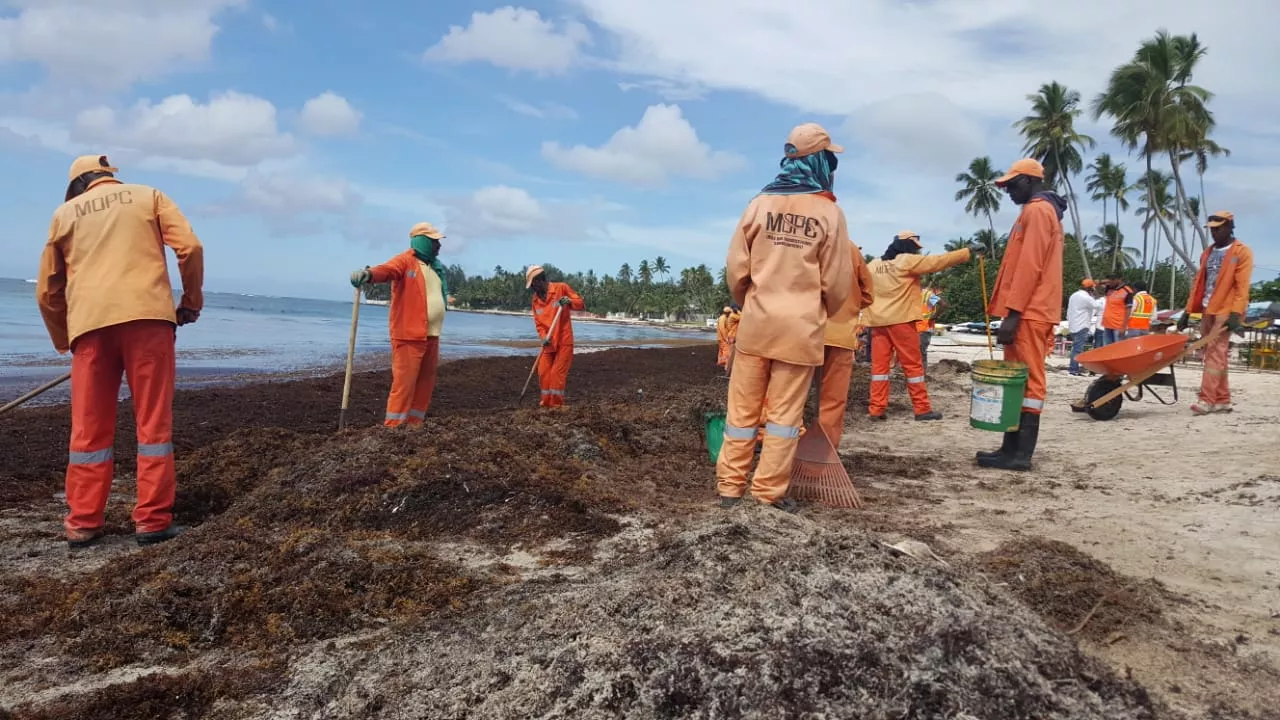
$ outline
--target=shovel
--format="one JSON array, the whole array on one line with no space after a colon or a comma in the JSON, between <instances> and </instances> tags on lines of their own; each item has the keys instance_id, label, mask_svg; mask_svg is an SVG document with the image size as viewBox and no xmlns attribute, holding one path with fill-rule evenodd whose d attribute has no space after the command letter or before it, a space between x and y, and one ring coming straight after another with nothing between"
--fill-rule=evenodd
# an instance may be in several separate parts
<instances>
[{"instance_id":1,"label":"shovel","mask_svg":"<svg viewBox=\"0 0 1280 720\"><path fill-rule=\"evenodd\" d=\"M798 442L788 492L793 499L812 501L836 508L861 508L861 500L831 441L816 418L819 413L815 412L815 420L807 424ZM815 407L820 409L822 381L822 367L815 369Z\"/></svg>"}]
</instances>

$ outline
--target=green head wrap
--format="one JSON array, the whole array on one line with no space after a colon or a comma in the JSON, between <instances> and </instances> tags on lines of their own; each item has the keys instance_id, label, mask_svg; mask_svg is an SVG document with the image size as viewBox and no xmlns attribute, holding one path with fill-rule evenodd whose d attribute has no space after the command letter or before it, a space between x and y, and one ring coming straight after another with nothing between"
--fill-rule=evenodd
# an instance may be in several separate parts
<instances>
[{"instance_id":1,"label":"green head wrap","mask_svg":"<svg viewBox=\"0 0 1280 720\"><path fill-rule=\"evenodd\" d=\"M435 249L438 240L434 240L424 235L416 235L411 238L410 246L417 258L432 268L440 279L442 292L445 298L445 304L447 308L449 292L447 283L446 268L439 259Z\"/></svg>"}]
</instances>

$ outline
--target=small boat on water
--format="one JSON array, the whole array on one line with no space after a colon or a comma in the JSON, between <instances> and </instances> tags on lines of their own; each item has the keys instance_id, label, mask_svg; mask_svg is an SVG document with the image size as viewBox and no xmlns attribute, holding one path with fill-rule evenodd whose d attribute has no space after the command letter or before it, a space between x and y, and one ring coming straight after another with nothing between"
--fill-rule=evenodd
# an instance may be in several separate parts
<instances>
[{"instance_id":1,"label":"small boat on water","mask_svg":"<svg viewBox=\"0 0 1280 720\"><path fill-rule=\"evenodd\" d=\"M28 283L32 284L36 284L38 283L37 279L26 279L25 282Z\"/></svg>"}]
</instances>

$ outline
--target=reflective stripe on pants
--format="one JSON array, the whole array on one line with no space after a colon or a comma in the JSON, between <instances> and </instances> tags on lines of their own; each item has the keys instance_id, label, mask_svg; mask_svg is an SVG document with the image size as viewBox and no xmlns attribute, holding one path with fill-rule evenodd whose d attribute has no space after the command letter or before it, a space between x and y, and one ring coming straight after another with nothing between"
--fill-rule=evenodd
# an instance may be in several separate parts
<instances>
[{"instance_id":1,"label":"reflective stripe on pants","mask_svg":"<svg viewBox=\"0 0 1280 720\"><path fill-rule=\"evenodd\" d=\"M1027 367L1027 381L1022 405L1024 413L1041 414L1047 394L1047 384L1045 362L1048 350L1053 344L1055 325L1049 322L1021 319L1018 325L1013 344L1004 346L1004 360L1024 363Z\"/></svg>"},{"instance_id":2,"label":"reflective stripe on pants","mask_svg":"<svg viewBox=\"0 0 1280 720\"><path fill-rule=\"evenodd\" d=\"M760 458L750 488L753 496L761 502L772 503L784 497L789 486L791 471L803 419L803 410L814 368L786 363L740 352L736 354L730 378L725 436L716 469L718 494L725 497L742 497L748 490L747 477L751 470L759 425L765 424Z\"/></svg>"},{"instance_id":3,"label":"reflective stripe on pants","mask_svg":"<svg viewBox=\"0 0 1280 720\"><path fill-rule=\"evenodd\" d=\"M883 327L872 328L873 342L869 413L875 416L883 415L887 409L890 395L889 375L895 353L902 367L915 414L924 414L932 411L925 382L925 371L921 361L919 335L912 321Z\"/></svg>"},{"instance_id":4,"label":"reflective stripe on pants","mask_svg":"<svg viewBox=\"0 0 1280 720\"><path fill-rule=\"evenodd\" d=\"M96 330L77 337L72 354L71 402L71 435L66 478L68 513L63 522L70 535L101 528L114 470L114 438L121 376L126 375L136 419L137 453L137 499L132 515L137 532L161 531L171 525L175 486L174 461L172 443L172 405L176 372L173 323L156 320L138 320Z\"/></svg>"}]
</instances>

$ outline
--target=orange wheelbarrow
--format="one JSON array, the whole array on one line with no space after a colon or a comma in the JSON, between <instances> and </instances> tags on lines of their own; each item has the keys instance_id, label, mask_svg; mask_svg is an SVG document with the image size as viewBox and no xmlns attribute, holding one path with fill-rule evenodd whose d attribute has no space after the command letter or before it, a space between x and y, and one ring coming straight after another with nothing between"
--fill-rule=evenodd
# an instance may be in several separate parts
<instances>
[{"instance_id":1,"label":"orange wheelbarrow","mask_svg":"<svg viewBox=\"0 0 1280 720\"><path fill-rule=\"evenodd\" d=\"M1227 328L1219 326L1214 332L1187 346L1188 337L1180 334L1154 334L1131 338L1082 353L1076 359L1078 364L1100 376L1090 384L1083 399L1071 404L1073 412L1085 412L1095 420L1111 420L1118 414L1125 397L1134 402L1142 400L1145 394L1149 394L1164 406L1178 402L1178 392L1173 365L1187 354L1195 351L1209 342ZM1173 399L1166 401L1155 388L1170 388ZM1136 388L1136 395L1130 392Z\"/></svg>"}]
</instances>

